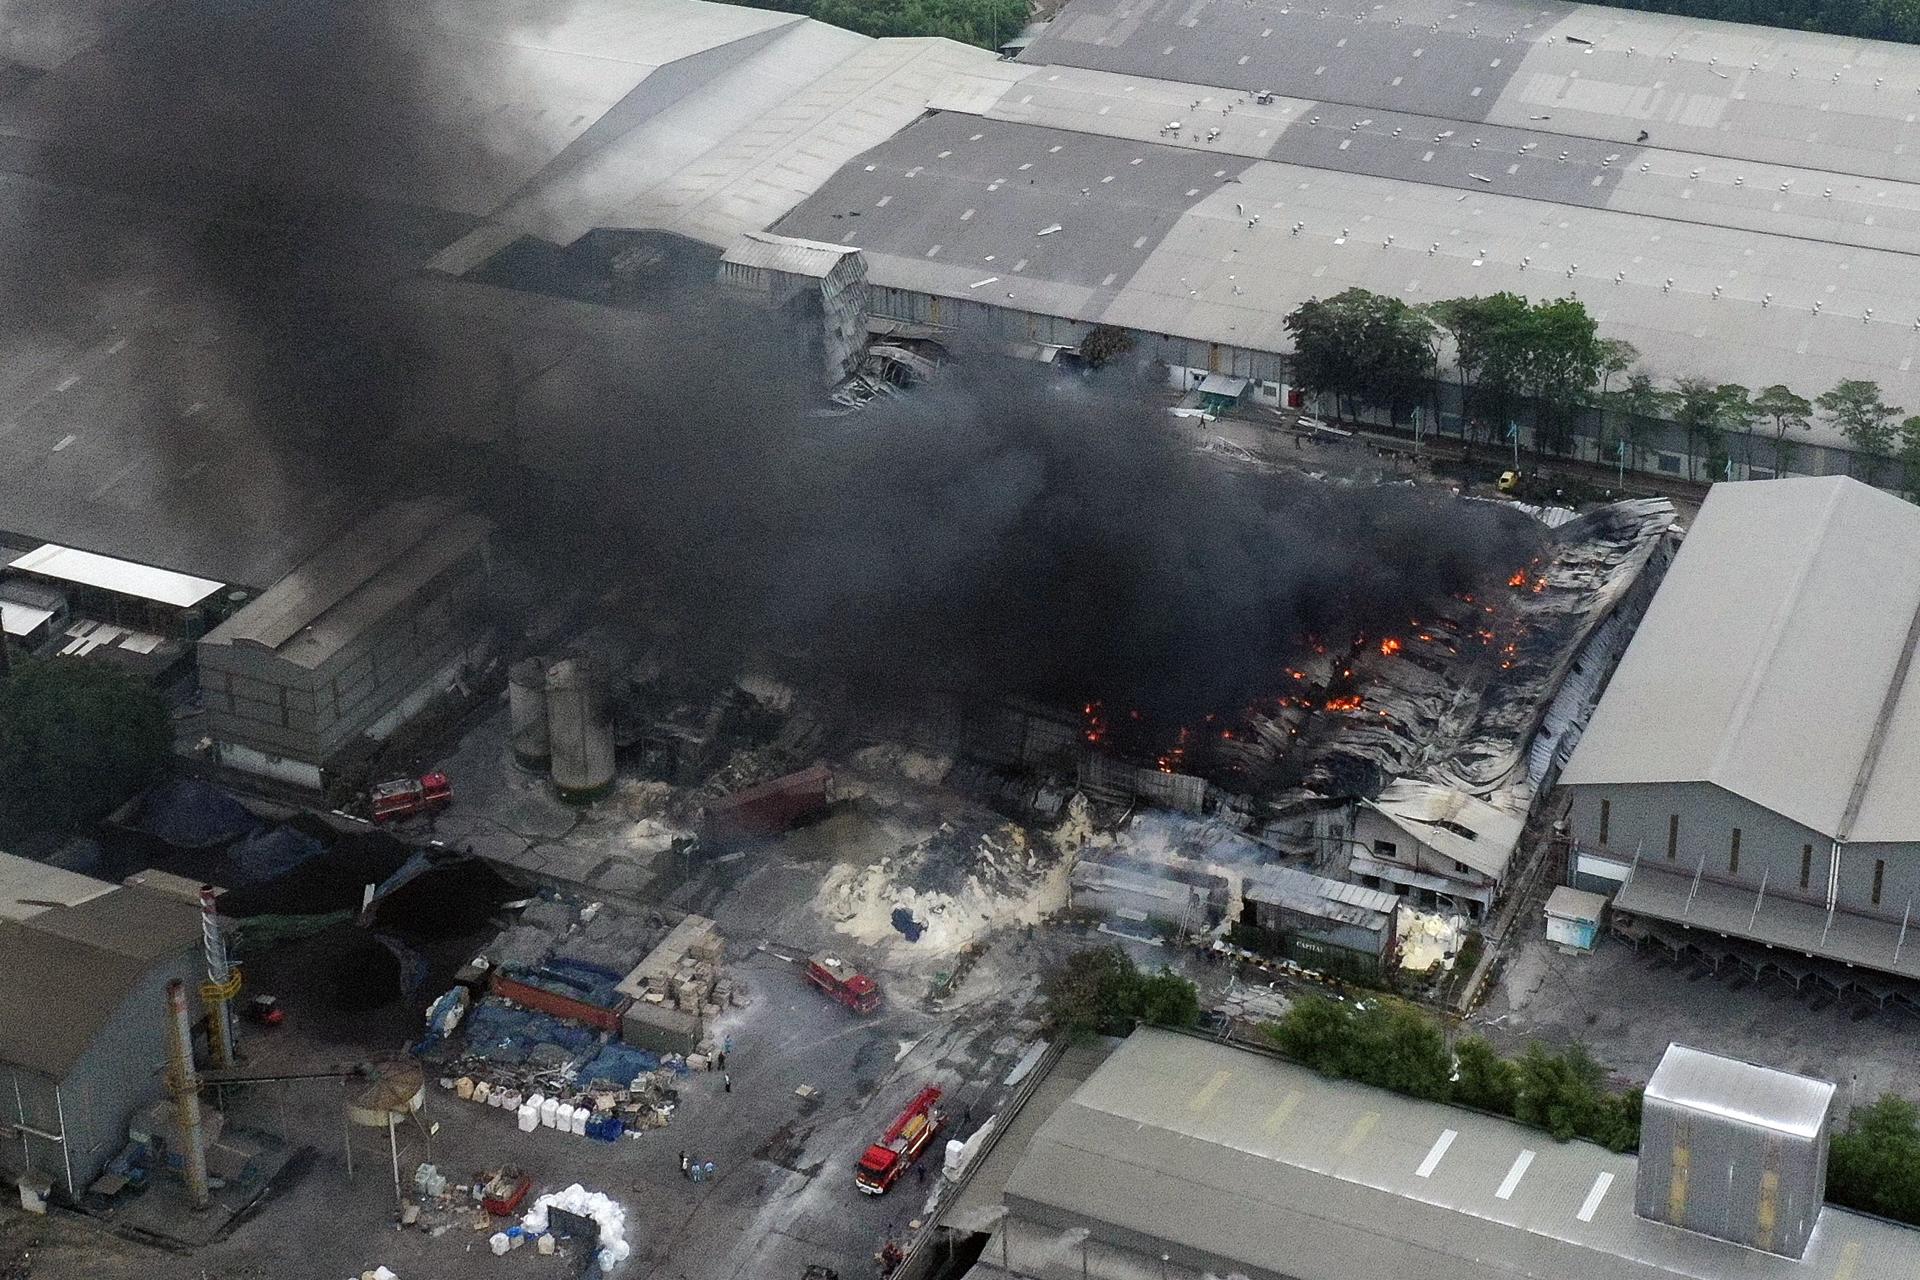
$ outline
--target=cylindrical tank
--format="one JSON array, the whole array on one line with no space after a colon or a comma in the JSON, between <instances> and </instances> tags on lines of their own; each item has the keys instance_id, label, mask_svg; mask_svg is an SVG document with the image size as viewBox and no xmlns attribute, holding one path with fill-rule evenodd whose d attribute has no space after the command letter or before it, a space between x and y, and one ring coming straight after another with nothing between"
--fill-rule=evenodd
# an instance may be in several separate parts
<instances>
[{"instance_id":1,"label":"cylindrical tank","mask_svg":"<svg viewBox=\"0 0 1920 1280\"><path fill-rule=\"evenodd\" d=\"M516 760L525 767L545 771L551 758L546 669L538 658L529 657L511 665L508 684L511 746Z\"/></svg>"},{"instance_id":2,"label":"cylindrical tank","mask_svg":"<svg viewBox=\"0 0 1920 1280\"><path fill-rule=\"evenodd\" d=\"M612 717L601 678L589 658L563 659L549 667L546 683L551 776L564 797L589 798L604 791L613 781L615 752Z\"/></svg>"}]
</instances>

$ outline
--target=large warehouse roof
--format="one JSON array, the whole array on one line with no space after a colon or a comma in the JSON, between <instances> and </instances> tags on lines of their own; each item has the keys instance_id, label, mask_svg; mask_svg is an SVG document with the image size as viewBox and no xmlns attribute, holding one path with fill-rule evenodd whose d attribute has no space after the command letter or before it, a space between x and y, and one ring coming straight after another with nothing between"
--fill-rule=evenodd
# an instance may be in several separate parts
<instances>
[{"instance_id":1,"label":"large warehouse roof","mask_svg":"<svg viewBox=\"0 0 1920 1280\"><path fill-rule=\"evenodd\" d=\"M1084 1223L1104 1240L1118 1232L1147 1250L1172 1252L1186 1269L1199 1265L1302 1280L1359 1280L1424 1275L1464 1280L1542 1276L1605 1280L1687 1276L1699 1280L1872 1280L1909 1274L1913 1231L1827 1207L1803 1259L1770 1255L1634 1216L1635 1159L1580 1142L1564 1144L1515 1123L1328 1079L1312 1071L1219 1043L1143 1027L1045 1122L1005 1188L1013 1213L1062 1233Z\"/></svg>"},{"instance_id":2,"label":"large warehouse roof","mask_svg":"<svg viewBox=\"0 0 1920 1280\"><path fill-rule=\"evenodd\" d=\"M1920 48L1585 7L1415 0L1342 12L1280 0L1215 0L1191 6L1141 6L1129 0L1074 0L1005 75L1001 91L935 99L952 114L918 122L838 173L776 229L864 247L871 282L1257 349L1289 350L1280 319L1301 301L1355 285L1417 301L1510 289L1533 297L1579 296L1609 334L1636 342L1662 375L1697 373L1759 386L1786 379L1811 396L1845 377L1875 378L1900 402L1919 400L1920 294L1912 267L1920 239Z\"/></svg>"},{"instance_id":3,"label":"large warehouse roof","mask_svg":"<svg viewBox=\"0 0 1920 1280\"><path fill-rule=\"evenodd\" d=\"M1910 784L1920 760L1920 673L1911 662L1920 620L1920 509L1844 476L1717 485L1711 490L1561 779L1568 784L1711 782L1831 838L1868 842L1920 840L1920 794Z\"/></svg>"}]
</instances>

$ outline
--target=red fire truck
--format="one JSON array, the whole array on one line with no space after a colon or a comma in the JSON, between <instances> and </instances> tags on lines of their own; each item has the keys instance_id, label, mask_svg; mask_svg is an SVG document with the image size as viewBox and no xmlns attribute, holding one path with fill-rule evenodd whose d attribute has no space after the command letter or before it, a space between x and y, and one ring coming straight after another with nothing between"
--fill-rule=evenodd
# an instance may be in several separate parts
<instances>
[{"instance_id":1,"label":"red fire truck","mask_svg":"<svg viewBox=\"0 0 1920 1280\"><path fill-rule=\"evenodd\" d=\"M881 991L872 979L854 970L839 959L823 954L810 958L805 971L806 981L856 1013L864 1015L874 1013L881 1004Z\"/></svg>"},{"instance_id":2,"label":"red fire truck","mask_svg":"<svg viewBox=\"0 0 1920 1280\"><path fill-rule=\"evenodd\" d=\"M449 804L452 797L450 780L445 773L433 772L414 779L403 779L381 783L373 787L369 793L374 821L382 823L402 819L417 814L435 812Z\"/></svg>"},{"instance_id":3,"label":"red fire truck","mask_svg":"<svg viewBox=\"0 0 1920 1280\"><path fill-rule=\"evenodd\" d=\"M856 1185L863 1194L880 1195L897 1181L934 1140L944 1127L944 1115L936 1106L943 1093L938 1087L928 1086L917 1095L886 1132L880 1142L870 1145L859 1162L855 1172Z\"/></svg>"}]
</instances>

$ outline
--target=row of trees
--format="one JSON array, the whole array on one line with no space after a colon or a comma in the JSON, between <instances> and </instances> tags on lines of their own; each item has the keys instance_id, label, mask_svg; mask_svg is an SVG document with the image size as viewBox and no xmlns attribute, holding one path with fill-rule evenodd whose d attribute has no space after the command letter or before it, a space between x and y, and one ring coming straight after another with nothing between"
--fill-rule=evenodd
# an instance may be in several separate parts
<instances>
[{"instance_id":1,"label":"row of trees","mask_svg":"<svg viewBox=\"0 0 1920 1280\"><path fill-rule=\"evenodd\" d=\"M1317 995L1296 1000L1282 1019L1264 1028L1269 1039L1287 1055L1325 1074L1359 1081L1425 1100L1451 1102L1506 1116L1542 1129L1562 1141L1581 1136L1620 1152L1636 1149L1640 1135L1641 1090L1614 1093L1607 1088L1603 1069L1578 1045L1557 1053L1536 1042L1518 1059L1504 1059L1486 1039L1470 1036L1449 1047L1437 1021L1413 1006L1390 998L1371 998L1363 1004L1347 1004Z\"/></svg>"},{"instance_id":2,"label":"row of trees","mask_svg":"<svg viewBox=\"0 0 1920 1280\"><path fill-rule=\"evenodd\" d=\"M1027 0L734 0L753 7L800 14L866 35L877 37L943 37L993 50L1020 32L1031 16Z\"/></svg>"},{"instance_id":3,"label":"row of trees","mask_svg":"<svg viewBox=\"0 0 1920 1280\"><path fill-rule=\"evenodd\" d=\"M1075 1041L1094 1035L1126 1035L1139 1023L1188 1028L1198 1023L1200 1012L1196 985L1165 968L1156 973L1142 973L1120 947L1111 945L1080 950L1049 975L1043 986L1045 1020L1050 1030Z\"/></svg>"},{"instance_id":4,"label":"row of trees","mask_svg":"<svg viewBox=\"0 0 1920 1280\"><path fill-rule=\"evenodd\" d=\"M1608 0L1614 7L1791 29L1920 44L1920 4L1912 0Z\"/></svg>"},{"instance_id":5,"label":"row of trees","mask_svg":"<svg viewBox=\"0 0 1920 1280\"><path fill-rule=\"evenodd\" d=\"M1920 491L1920 419L1886 403L1876 383L1846 380L1811 401L1780 383L1754 392L1740 385L1687 376L1663 388L1640 365L1641 353L1630 342L1599 337L1596 323L1576 298L1534 302L1513 293L1447 299L1419 306L1355 287L1332 297L1305 302L1284 320L1295 347L1293 376L1306 391L1334 397L1350 417L1358 403L1380 405L1397 421L1436 394L1443 353L1450 347L1466 422L1478 424L1489 442L1502 437L1525 405L1532 408L1536 451L1569 453L1582 414L1598 411L1602 449L1638 469L1651 443L1655 420L1671 420L1686 434L1689 479L1713 478L1730 461L1752 463L1755 435L1771 437L1770 467L1790 469L1795 435L1810 431L1816 407L1862 456L1896 460L1907 489ZM1732 450L1736 439L1745 442L1738 458Z\"/></svg>"}]
</instances>

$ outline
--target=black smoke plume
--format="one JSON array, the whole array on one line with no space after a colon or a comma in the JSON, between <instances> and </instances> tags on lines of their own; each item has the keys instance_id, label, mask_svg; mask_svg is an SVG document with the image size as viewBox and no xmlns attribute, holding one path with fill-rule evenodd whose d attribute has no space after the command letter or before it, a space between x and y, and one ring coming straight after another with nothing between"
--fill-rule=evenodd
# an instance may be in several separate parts
<instances>
[{"instance_id":1,"label":"black smoke plume","mask_svg":"<svg viewBox=\"0 0 1920 1280\"><path fill-rule=\"evenodd\" d=\"M436 61L449 47L410 6L311 0L193 0L141 8L0 85L5 121L35 139L32 181L108 195L137 212L219 343L203 357L151 368L152 444L164 456L184 406L218 397L256 474L298 478L297 485L238 486L212 500L183 482L189 518L271 531L299 517L297 492L350 492L357 500L440 487L464 492L556 586L578 581L674 638L671 662L722 676L751 654L802 655L875 706L938 689L1076 702L1097 697L1170 718L1228 709L1271 689L1308 639L1396 625L1434 595L1466 589L1523 557L1524 535L1486 509L1395 488L1344 488L1222 463L1144 405L1139 390L1023 373L994 361L959 365L940 384L847 417L825 418L815 370L795 354L789 329L716 301L705 288L639 300L633 312L553 304L535 325L510 294L429 280L421 266L512 191L479 181L524 148L463 96L488 70ZM61 201L14 200L11 244L75 252ZM15 329L56 329L69 320L57 290L11 312Z\"/></svg>"}]
</instances>

